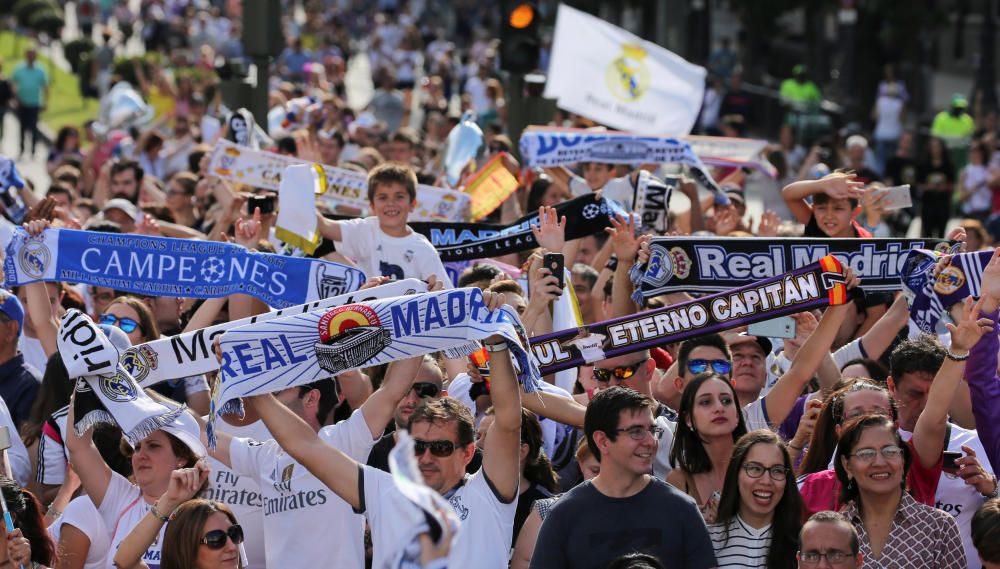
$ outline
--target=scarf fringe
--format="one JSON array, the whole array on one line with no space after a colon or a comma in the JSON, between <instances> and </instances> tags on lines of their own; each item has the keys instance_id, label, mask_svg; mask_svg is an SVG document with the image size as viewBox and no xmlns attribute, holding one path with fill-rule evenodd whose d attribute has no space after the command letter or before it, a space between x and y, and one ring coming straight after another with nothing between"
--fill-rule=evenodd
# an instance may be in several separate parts
<instances>
[{"instance_id":1,"label":"scarf fringe","mask_svg":"<svg viewBox=\"0 0 1000 569\"><path fill-rule=\"evenodd\" d=\"M77 418L73 427L77 436L82 437L89 429L103 424L118 427L118 424L110 413L103 409L95 409L85 414L83 417Z\"/></svg>"},{"instance_id":2,"label":"scarf fringe","mask_svg":"<svg viewBox=\"0 0 1000 569\"><path fill-rule=\"evenodd\" d=\"M309 255L313 255L319 244L320 238L318 233L314 233L311 239L293 232L292 230L281 227L275 227L275 233L276 237L288 245L301 249Z\"/></svg>"},{"instance_id":3,"label":"scarf fringe","mask_svg":"<svg viewBox=\"0 0 1000 569\"><path fill-rule=\"evenodd\" d=\"M182 406L161 415L149 417L143 420L130 431L122 434L133 448L137 443L147 437L155 431L160 429L176 420L181 414L187 412L187 406Z\"/></svg>"}]
</instances>

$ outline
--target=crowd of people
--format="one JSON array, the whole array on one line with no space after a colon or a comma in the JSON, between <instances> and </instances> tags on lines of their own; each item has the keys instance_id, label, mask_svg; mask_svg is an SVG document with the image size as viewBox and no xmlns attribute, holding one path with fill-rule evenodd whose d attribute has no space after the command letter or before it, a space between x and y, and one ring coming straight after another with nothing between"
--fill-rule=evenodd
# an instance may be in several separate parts
<instances>
[{"instance_id":1,"label":"crowd of people","mask_svg":"<svg viewBox=\"0 0 1000 569\"><path fill-rule=\"evenodd\" d=\"M1000 464L1000 247L969 294L947 306L939 333L920 332L902 292L868 291L850 266L839 277L852 295L846 302L792 315L793 331L783 337L752 336L743 325L573 367L568 384L548 375L538 391L526 392L508 338L491 334L473 357L457 358L438 352L358 369L242 399L243 413L214 415L220 372L177 377L138 388L163 405L187 409L130 444L113 420L82 420L79 399L87 388L61 344L69 334L62 317L76 310L89 316L121 350L275 310L247 293L207 299L151 295L49 278L0 291L0 423L10 434L0 489L9 522L0 532L0 567L217 569L222 567L479 568L857 567L958 569L1000 567L1000 493L993 465ZM222 101L215 60L243 58L239 2L144 0L137 16L123 3L76 1L82 32L101 34L103 51L92 65L102 96L124 81L147 103L153 118L145 124L62 126L49 150L43 178L5 173L3 239L19 231L35 239L53 229L231 243L266 254L312 257L362 269L368 289L409 277L426 281L429 289L481 288L485 310L515 309L528 341L559 330L558 305L570 298L579 328L687 302L701 293L673 291L636 302L632 268L651 262L653 237L631 216L615 216L591 236L567 238L575 220L557 215L559 205L588 194L637 212L635 188L649 166L587 162L537 169L516 164L492 26L497 3L433 0L293 3L283 20L288 47L274 62L267 133L255 135L259 149L364 175L368 217L318 204L316 249L308 253L277 236L278 194L217 175L208 166L220 140L244 143ZM968 102L957 95L923 138L908 128L906 87L888 68L873 105L873 131L843 129L802 146L795 105L818 103L820 93L800 65L781 90L791 111L766 155L777 175L729 167L713 168L721 193L678 175L666 235L681 238L857 239L948 236L955 253L989 252L1000 231L1000 149L995 112L967 113ZM484 222L507 225L532 212L533 248L456 265L443 262L432 241L412 229L420 185L445 186L448 138L468 110L482 131L483 148L464 176L499 154L519 186ZM708 62L711 74L697 129L706 134L740 138L761 130L743 86L738 58L727 40ZM31 49L6 82L23 130L15 168L35 159L38 115L46 106L48 77ZM418 475L451 513L414 516L393 449L413 447ZM369 63L374 94L363 109L348 106L347 65L361 56ZM159 58L136 64L127 77L115 63L134 34ZM603 130L585 117L558 111L548 125ZM910 184L910 207L887 206L887 188ZM933 274L947 274L952 256L942 255ZM752 199L765 205L757 220L746 212ZM562 257L565 275L542 261Z\"/></svg>"}]
</instances>

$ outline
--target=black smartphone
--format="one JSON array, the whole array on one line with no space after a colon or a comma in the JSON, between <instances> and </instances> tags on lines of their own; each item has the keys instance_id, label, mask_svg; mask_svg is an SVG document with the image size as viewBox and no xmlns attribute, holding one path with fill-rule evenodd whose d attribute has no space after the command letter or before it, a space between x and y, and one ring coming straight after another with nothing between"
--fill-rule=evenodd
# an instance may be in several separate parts
<instances>
[{"instance_id":1,"label":"black smartphone","mask_svg":"<svg viewBox=\"0 0 1000 569\"><path fill-rule=\"evenodd\" d=\"M564 265L565 263L563 254L559 253L548 253L543 256L543 267L548 268L558 280L561 289L564 285Z\"/></svg>"},{"instance_id":2,"label":"black smartphone","mask_svg":"<svg viewBox=\"0 0 1000 569\"><path fill-rule=\"evenodd\" d=\"M945 451L943 454L943 471L948 472L953 474L957 472L959 468L955 461L963 456L963 453L957 452Z\"/></svg>"},{"instance_id":3,"label":"black smartphone","mask_svg":"<svg viewBox=\"0 0 1000 569\"><path fill-rule=\"evenodd\" d=\"M251 216L256 208L260 208L261 215L274 212L275 198L273 195L267 195L265 196L253 196L248 199L248 212Z\"/></svg>"}]
</instances>

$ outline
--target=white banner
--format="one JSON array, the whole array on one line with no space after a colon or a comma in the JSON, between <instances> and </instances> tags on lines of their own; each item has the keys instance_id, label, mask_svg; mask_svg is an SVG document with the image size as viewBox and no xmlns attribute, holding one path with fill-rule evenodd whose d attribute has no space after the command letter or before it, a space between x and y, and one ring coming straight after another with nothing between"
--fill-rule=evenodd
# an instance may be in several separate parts
<instances>
[{"instance_id":1,"label":"white banner","mask_svg":"<svg viewBox=\"0 0 1000 569\"><path fill-rule=\"evenodd\" d=\"M227 140L220 140L216 145L209 163L208 174L238 183L278 191L282 173L289 166L310 163L300 159L265 151L255 151L235 144ZM352 215L366 215L368 211L367 186L367 175L357 171L322 165L327 178L326 193L317 197L317 201L324 202L333 208L345 208L337 212ZM413 221L467 221L470 208L469 195L459 191L449 190L421 184L417 188L417 206L408 218Z\"/></svg>"},{"instance_id":2,"label":"white banner","mask_svg":"<svg viewBox=\"0 0 1000 569\"><path fill-rule=\"evenodd\" d=\"M689 63L677 55L598 18L560 3L556 24L545 97L557 100L558 106L612 127L644 134L684 135L689 133L694 124L702 104L706 73L704 68Z\"/></svg>"}]
</instances>

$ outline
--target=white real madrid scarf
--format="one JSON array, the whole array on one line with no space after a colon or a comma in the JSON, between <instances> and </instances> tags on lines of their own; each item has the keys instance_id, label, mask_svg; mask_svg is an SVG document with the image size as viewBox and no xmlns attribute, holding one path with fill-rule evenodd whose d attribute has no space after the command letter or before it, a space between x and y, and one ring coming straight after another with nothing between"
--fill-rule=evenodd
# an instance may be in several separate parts
<instances>
[{"instance_id":1,"label":"white real madrid scarf","mask_svg":"<svg viewBox=\"0 0 1000 569\"><path fill-rule=\"evenodd\" d=\"M448 357L462 358L479 349L479 341L498 333L506 339L525 392L535 392L541 379L537 364L527 351L527 337L516 313L508 305L491 312L485 308L482 291L477 288L462 288L323 309L228 330L221 338L222 358L219 387L213 395L208 440L213 443L212 428L215 417L221 412L237 412L240 397L274 392L312 382L348 371L441 351Z\"/></svg>"},{"instance_id":2,"label":"white real madrid scarf","mask_svg":"<svg viewBox=\"0 0 1000 569\"><path fill-rule=\"evenodd\" d=\"M188 377L219 371L219 363L213 351L212 344L215 338L222 335L226 330L320 309L327 309L348 304L427 292L427 283L417 279L406 279L313 302L233 321L227 322L130 347L121 354L120 364L140 385L147 386L173 379Z\"/></svg>"},{"instance_id":3,"label":"white real madrid scarf","mask_svg":"<svg viewBox=\"0 0 1000 569\"><path fill-rule=\"evenodd\" d=\"M174 421L180 414L186 412L186 407L172 409L150 398L118 362L120 350L88 316L75 309L71 309L63 316L57 340L58 348L71 380L76 380L74 411L75 419L73 427L79 436L98 423L107 423L119 427L128 443L133 446L151 433Z\"/></svg>"}]
</instances>

